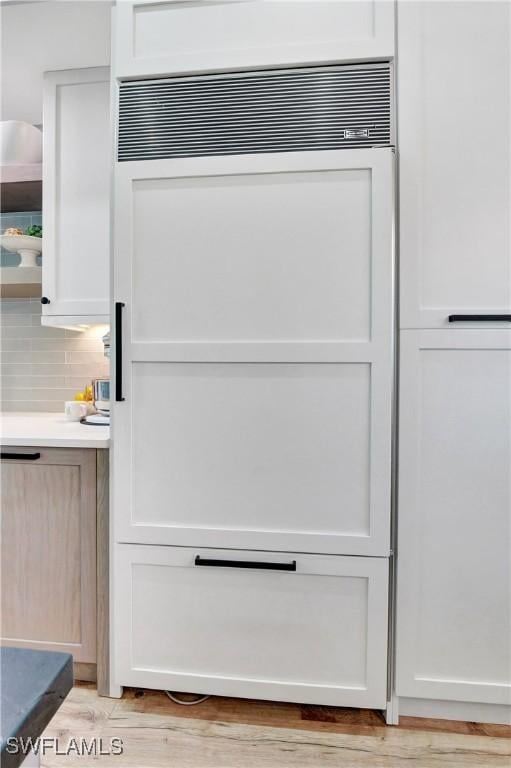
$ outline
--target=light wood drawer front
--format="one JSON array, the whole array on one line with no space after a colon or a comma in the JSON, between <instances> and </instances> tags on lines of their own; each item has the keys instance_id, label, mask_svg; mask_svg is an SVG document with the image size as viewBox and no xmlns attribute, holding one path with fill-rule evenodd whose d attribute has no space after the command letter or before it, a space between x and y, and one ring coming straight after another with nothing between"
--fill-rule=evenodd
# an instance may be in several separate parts
<instances>
[{"instance_id":1,"label":"light wood drawer front","mask_svg":"<svg viewBox=\"0 0 511 768\"><path fill-rule=\"evenodd\" d=\"M334 557L296 554L128 545L116 546L117 585L115 599L116 621L115 676L118 684L224 695L350 706L385 707L386 700L387 620L388 560L380 558ZM215 564L196 565L197 556L202 560L229 560L235 567ZM239 561L275 565L272 569L238 566ZM296 562L296 571L277 570L276 566Z\"/></svg>"}]
</instances>

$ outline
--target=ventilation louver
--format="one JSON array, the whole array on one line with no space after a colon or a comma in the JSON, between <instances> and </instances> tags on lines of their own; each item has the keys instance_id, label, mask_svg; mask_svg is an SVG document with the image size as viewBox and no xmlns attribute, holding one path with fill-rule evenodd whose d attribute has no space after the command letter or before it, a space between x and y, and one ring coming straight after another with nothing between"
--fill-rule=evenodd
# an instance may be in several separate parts
<instances>
[{"instance_id":1,"label":"ventilation louver","mask_svg":"<svg viewBox=\"0 0 511 768\"><path fill-rule=\"evenodd\" d=\"M205 156L389 146L391 142L391 69L389 64L371 64L274 70L124 82L120 85L118 135L118 161L126 161Z\"/></svg>"}]
</instances>

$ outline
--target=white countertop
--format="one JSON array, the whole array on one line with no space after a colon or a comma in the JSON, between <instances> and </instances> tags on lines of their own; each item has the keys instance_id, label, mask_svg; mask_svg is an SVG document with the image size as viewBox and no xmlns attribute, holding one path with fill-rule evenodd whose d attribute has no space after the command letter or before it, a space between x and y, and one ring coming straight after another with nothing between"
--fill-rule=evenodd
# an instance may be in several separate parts
<instances>
[{"instance_id":1,"label":"white countertop","mask_svg":"<svg viewBox=\"0 0 511 768\"><path fill-rule=\"evenodd\" d=\"M50 447L103 448L109 447L110 430L109 426L94 426L68 421L62 413L45 413L9 412L0 414L0 445L5 446Z\"/></svg>"}]
</instances>

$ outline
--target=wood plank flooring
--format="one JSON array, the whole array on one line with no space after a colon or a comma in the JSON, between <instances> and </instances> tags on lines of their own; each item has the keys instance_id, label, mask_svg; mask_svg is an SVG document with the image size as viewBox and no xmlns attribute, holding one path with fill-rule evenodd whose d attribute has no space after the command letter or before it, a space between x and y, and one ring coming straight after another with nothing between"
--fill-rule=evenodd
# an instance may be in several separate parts
<instances>
[{"instance_id":1,"label":"wood plank flooring","mask_svg":"<svg viewBox=\"0 0 511 768\"><path fill-rule=\"evenodd\" d=\"M92 684L82 684L75 687L45 732L44 737L58 737L61 750L73 738L102 738L103 749L108 750L111 738L122 738L124 751L122 755L103 755L95 757L59 756L49 751L41 761L42 768L60 768L64 766L87 768L304 768L343 767L399 768L412 765L416 768L511 768L511 731L510 727L402 717L400 727L387 727L379 712L242 700L216 697L194 707L185 707L172 703L163 692L126 690L121 700L99 698Z\"/></svg>"}]
</instances>

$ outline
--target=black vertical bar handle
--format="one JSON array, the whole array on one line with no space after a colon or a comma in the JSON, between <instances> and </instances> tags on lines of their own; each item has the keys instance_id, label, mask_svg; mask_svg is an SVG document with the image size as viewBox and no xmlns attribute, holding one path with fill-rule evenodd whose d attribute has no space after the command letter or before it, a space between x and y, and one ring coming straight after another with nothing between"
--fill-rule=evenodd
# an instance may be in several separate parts
<instances>
[{"instance_id":1,"label":"black vertical bar handle","mask_svg":"<svg viewBox=\"0 0 511 768\"><path fill-rule=\"evenodd\" d=\"M121 402L125 400L122 393L123 389L122 384L122 311L125 304L121 302L116 302L115 305L115 398L117 402Z\"/></svg>"}]
</instances>

